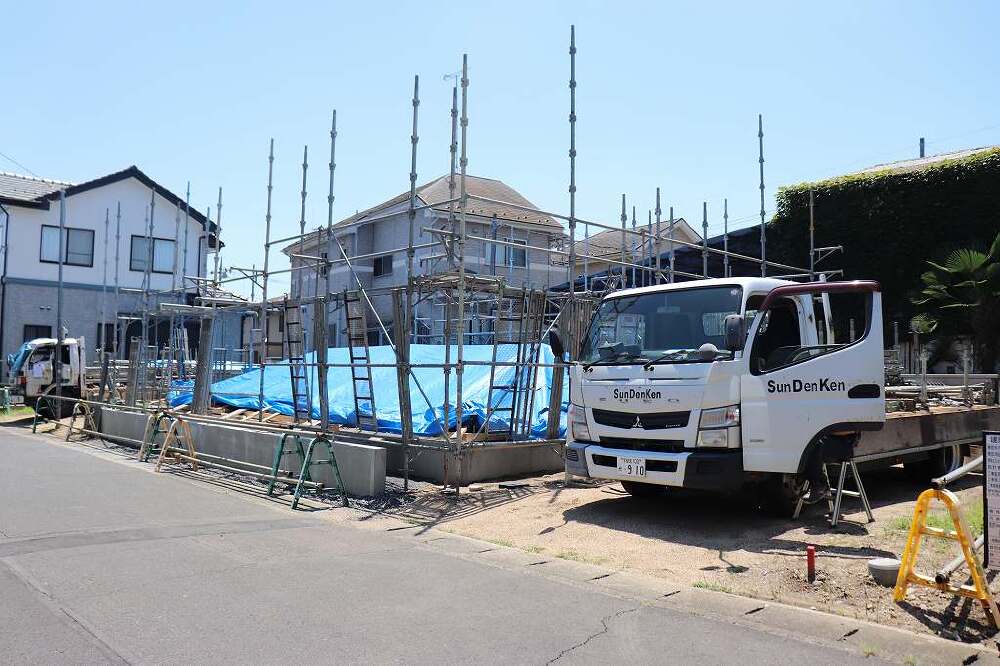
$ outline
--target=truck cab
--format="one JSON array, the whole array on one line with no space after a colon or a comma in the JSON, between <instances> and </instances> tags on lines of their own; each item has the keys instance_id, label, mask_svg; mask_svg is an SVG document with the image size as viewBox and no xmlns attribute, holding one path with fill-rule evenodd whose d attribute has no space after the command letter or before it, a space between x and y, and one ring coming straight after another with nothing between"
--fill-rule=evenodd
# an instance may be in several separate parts
<instances>
[{"instance_id":1,"label":"truck cab","mask_svg":"<svg viewBox=\"0 0 1000 666\"><path fill-rule=\"evenodd\" d=\"M53 338L38 338L26 342L14 353L7 356L8 382L12 395L22 396L26 405L35 408L41 396L55 393L56 388L55 375L55 357L58 341ZM62 396L79 398L85 377L85 343L83 338L64 338L61 344L62 357L61 361L62 389ZM66 404L52 405L43 403L42 408L59 415L64 411L68 412L70 405Z\"/></svg>"},{"instance_id":2,"label":"truck cab","mask_svg":"<svg viewBox=\"0 0 1000 666\"><path fill-rule=\"evenodd\" d=\"M575 361L570 365L570 398L565 469L572 475L621 481L626 490L635 495L649 495L667 486L733 492L749 483L762 484L795 498L811 451L835 441L841 458L847 457L859 431L881 428L885 421L882 323L879 287L876 282L795 282L766 278L709 279L624 290L606 295L598 306Z\"/></svg>"}]
</instances>

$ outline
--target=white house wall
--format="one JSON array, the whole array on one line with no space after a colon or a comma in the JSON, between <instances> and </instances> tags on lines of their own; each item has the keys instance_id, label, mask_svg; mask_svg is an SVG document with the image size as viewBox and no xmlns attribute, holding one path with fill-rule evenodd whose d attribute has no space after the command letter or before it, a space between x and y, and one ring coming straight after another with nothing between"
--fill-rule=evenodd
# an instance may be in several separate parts
<instances>
[{"instance_id":1,"label":"white house wall","mask_svg":"<svg viewBox=\"0 0 1000 666\"><path fill-rule=\"evenodd\" d=\"M130 270L131 236L146 236L145 215L150 202L150 189L133 177L65 197L65 227L94 230L93 267L86 267L63 264L63 279L65 283L101 285L104 273L104 230L105 210L109 208L107 278L109 286L114 284L115 254L116 203L121 202L121 224L119 282L121 287L141 288L144 272ZM58 264L40 261L42 225L59 226L60 206L57 199L52 201L48 210L7 206L9 215L7 279L12 280L35 280L54 282L58 280ZM189 217L187 250L189 275L205 275L207 252L201 251L199 267L199 246L206 233L201 224ZM176 207L168 200L156 194L152 236L174 240ZM177 245L178 287L183 273L184 245L184 216L181 208L179 241ZM171 274L152 273L151 287L158 290L171 288Z\"/></svg>"}]
</instances>

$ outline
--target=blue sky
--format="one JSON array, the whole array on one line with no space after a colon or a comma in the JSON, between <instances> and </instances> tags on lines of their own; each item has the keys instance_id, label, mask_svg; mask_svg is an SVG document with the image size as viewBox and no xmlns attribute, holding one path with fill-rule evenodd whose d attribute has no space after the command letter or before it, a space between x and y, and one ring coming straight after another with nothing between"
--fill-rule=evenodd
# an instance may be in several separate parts
<instances>
[{"instance_id":1,"label":"blue sky","mask_svg":"<svg viewBox=\"0 0 1000 666\"><path fill-rule=\"evenodd\" d=\"M926 136L929 153L1000 143L997 26L1000 5L988 2L686 3L569 2L371 3L172 3L154 8L146 3L8 3L4 10L5 96L0 117L0 170L24 172L10 157L40 176L81 182L134 164L179 194L190 179L193 204L204 211L223 186L224 264L245 266L262 261L268 139L276 139L274 237L297 232L303 144L310 145L308 228L326 223L329 111L338 109L336 219L408 189L412 75L421 75L419 182L447 173L451 82L443 77L460 69L462 53L469 53L469 172L504 180L544 209L568 211L568 26L576 24L578 52L578 215L616 222L623 192L644 218L659 185L665 202L700 229L701 201L708 201L710 234L722 231L722 199L728 197L732 228L752 224L759 214L756 114L764 114L767 211L777 187L917 155L918 137ZM271 292L288 284L280 275Z\"/></svg>"}]
</instances>

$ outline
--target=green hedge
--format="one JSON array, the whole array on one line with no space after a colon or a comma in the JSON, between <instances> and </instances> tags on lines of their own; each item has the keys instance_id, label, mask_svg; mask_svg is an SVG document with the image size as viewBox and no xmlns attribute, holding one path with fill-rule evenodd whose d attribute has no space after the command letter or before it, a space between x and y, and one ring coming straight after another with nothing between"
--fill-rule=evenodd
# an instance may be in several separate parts
<instances>
[{"instance_id":1,"label":"green hedge","mask_svg":"<svg viewBox=\"0 0 1000 666\"><path fill-rule=\"evenodd\" d=\"M809 191L814 191L816 247L842 245L845 253L832 256L818 267L844 269L844 279L874 279L881 282L887 330L891 330L891 321L899 321L902 334L915 310L909 299L920 286L919 276L927 269L925 260L942 260L951 250L962 247L986 247L1000 229L1000 147L963 158L945 161L919 170L901 173L886 170L782 187L777 194L777 212L768 226L768 259L796 265L807 265L809 242Z\"/></svg>"}]
</instances>

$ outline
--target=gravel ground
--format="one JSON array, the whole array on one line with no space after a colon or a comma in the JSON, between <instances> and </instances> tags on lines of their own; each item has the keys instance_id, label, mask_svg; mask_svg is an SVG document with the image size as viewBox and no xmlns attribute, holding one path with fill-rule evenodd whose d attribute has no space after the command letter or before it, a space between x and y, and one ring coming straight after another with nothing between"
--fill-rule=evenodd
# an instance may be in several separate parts
<instances>
[{"instance_id":1,"label":"gravel ground","mask_svg":"<svg viewBox=\"0 0 1000 666\"><path fill-rule=\"evenodd\" d=\"M867 561L875 557L899 557L903 551L915 499L923 488L908 481L900 467L864 475L877 522L867 524L859 502L845 497L846 521L831 529L822 509L810 506L799 521L769 518L758 511L749 500L688 492L674 492L659 500L636 500L627 495L617 483L588 483L562 488L562 474L536 478L517 488L501 488L496 484L482 484L481 489L455 497L430 490L418 491L414 499L386 512L457 533L552 556L660 576L673 582L794 604L970 642L992 643L993 634L978 603L912 585L906 603L894 604L891 589L878 586L868 575ZM929 575L960 552L956 543L924 538L917 570ZM981 505L981 477L971 474L953 488L966 506ZM816 545L818 576L813 583L806 580L806 546ZM942 511L933 512L937 524L944 520ZM965 581L965 575L957 573L952 582Z\"/></svg>"}]
</instances>

